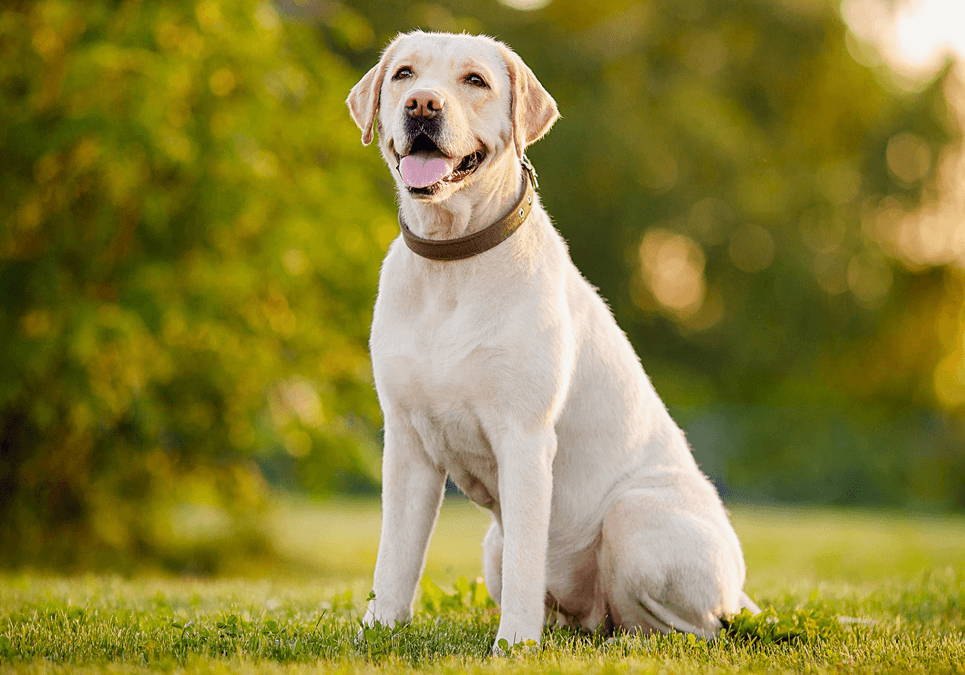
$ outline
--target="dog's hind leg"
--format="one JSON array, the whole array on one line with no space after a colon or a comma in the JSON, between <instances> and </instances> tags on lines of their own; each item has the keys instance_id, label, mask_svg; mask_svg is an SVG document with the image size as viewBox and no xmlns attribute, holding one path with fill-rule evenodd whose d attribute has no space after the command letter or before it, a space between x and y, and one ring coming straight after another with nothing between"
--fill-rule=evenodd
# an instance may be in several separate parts
<instances>
[{"instance_id":1,"label":"dog's hind leg","mask_svg":"<svg viewBox=\"0 0 965 675\"><path fill-rule=\"evenodd\" d=\"M742 591L745 569L738 541L715 494L710 498L687 489L686 498L666 488L635 490L621 497L608 512L604 522L600 564L604 590L613 623L623 628L665 633L679 631L710 639L714 638L721 626L720 617L737 611L746 598Z\"/></svg>"},{"instance_id":2,"label":"dog's hind leg","mask_svg":"<svg viewBox=\"0 0 965 675\"><path fill-rule=\"evenodd\" d=\"M752 599L744 592L742 592L740 597L739 606L739 610L746 608L753 614L757 614L761 612L760 608L753 599Z\"/></svg>"}]
</instances>

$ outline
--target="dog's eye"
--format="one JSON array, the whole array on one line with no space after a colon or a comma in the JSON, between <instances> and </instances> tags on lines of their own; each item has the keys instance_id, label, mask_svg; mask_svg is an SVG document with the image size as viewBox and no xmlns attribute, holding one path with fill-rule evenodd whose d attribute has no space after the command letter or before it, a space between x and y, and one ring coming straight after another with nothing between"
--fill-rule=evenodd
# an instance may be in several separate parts
<instances>
[{"instance_id":1,"label":"dog's eye","mask_svg":"<svg viewBox=\"0 0 965 675\"><path fill-rule=\"evenodd\" d=\"M479 74L475 73L471 73L464 78L467 83L477 87L483 88L487 88L488 86L486 82Z\"/></svg>"},{"instance_id":2,"label":"dog's eye","mask_svg":"<svg viewBox=\"0 0 965 675\"><path fill-rule=\"evenodd\" d=\"M392 78L394 80L399 80L406 79L412 77L413 73L410 67L400 67L395 73Z\"/></svg>"}]
</instances>

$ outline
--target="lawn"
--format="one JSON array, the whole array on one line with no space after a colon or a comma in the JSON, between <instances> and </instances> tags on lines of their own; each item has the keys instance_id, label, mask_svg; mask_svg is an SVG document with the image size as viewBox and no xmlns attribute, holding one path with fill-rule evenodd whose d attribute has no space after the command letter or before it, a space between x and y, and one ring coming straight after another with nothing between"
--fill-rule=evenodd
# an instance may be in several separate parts
<instances>
[{"instance_id":1,"label":"lawn","mask_svg":"<svg viewBox=\"0 0 965 675\"><path fill-rule=\"evenodd\" d=\"M541 648L498 658L488 656L499 615L476 578L479 573L479 542L489 520L464 501L448 499L436 531L415 619L409 626L369 633L365 642L357 642L358 618L369 588L378 535L378 506L372 503L284 504L274 511L265 527L291 565L259 578L220 579L81 577L58 578L21 573L0 577L0 672L211 673L432 673L828 672L965 672L965 517L914 517L876 513L741 507L733 509L733 519L744 546L749 568L747 590L766 610L765 617L737 617L715 642L704 642L683 636L591 635L548 629Z\"/></svg>"}]
</instances>

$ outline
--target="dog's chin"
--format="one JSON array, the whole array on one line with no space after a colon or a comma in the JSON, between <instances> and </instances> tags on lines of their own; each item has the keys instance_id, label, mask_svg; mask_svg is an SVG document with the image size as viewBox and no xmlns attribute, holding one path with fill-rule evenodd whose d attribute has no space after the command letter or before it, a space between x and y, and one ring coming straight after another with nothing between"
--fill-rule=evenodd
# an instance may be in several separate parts
<instances>
[{"instance_id":1,"label":"dog's chin","mask_svg":"<svg viewBox=\"0 0 965 675\"><path fill-rule=\"evenodd\" d=\"M454 193L461 185L454 186L441 181L440 182L426 187L419 188L408 186L402 183L402 187L407 195L414 200L429 203L443 201Z\"/></svg>"},{"instance_id":2,"label":"dog's chin","mask_svg":"<svg viewBox=\"0 0 965 675\"><path fill-rule=\"evenodd\" d=\"M463 183L451 184L441 181L440 182L426 187L417 188L408 186L401 182L404 193L413 200L425 203L434 203L443 201L449 198L463 186Z\"/></svg>"}]
</instances>

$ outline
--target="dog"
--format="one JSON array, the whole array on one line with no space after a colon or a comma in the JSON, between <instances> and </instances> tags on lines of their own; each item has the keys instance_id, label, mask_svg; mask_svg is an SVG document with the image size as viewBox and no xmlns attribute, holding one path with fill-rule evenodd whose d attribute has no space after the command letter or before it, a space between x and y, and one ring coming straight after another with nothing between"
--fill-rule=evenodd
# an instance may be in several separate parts
<instances>
[{"instance_id":1,"label":"dog","mask_svg":"<svg viewBox=\"0 0 965 675\"><path fill-rule=\"evenodd\" d=\"M494 645L539 642L548 612L560 623L592 630L615 628L653 632L681 631L712 639L719 632L722 617L756 605L742 591L746 572L741 547L715 488L697 466L685 438L653 388L629 342L596 290L581 276L534 190L536 178L524 150L547 133L559 116L556 103L515 51L489 37L415 31L396 37L348 95L347 104L367 146L378 131L378 146L398 188L401 236L392 243L382 266L369 341L375 384L384 419L383 518L371 599L364 614L364 626L408 621L448 477L493 519L482 545L485 583L502 611Z\"/></svg>"}]
</instances>

